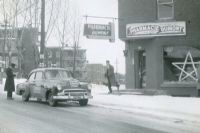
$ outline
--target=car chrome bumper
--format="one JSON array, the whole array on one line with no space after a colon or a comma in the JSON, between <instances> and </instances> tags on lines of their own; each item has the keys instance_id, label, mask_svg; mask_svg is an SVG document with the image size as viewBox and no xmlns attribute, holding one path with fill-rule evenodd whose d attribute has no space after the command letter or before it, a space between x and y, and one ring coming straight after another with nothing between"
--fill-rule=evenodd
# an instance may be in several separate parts
<instances>
[{"instance_id":1,"label":"car chrome bumper","mask_svg":"<svg viewBox=\"0 0 200 133\"><path fill-rule=\"evenodd\" d=\"M77 96L75 96L63 95L63 96L59 95L60 96L53 96L53 99L56 100L77 100L86 99L90 99L94 97L90 95Z\"/></svg>"}]
</instances>

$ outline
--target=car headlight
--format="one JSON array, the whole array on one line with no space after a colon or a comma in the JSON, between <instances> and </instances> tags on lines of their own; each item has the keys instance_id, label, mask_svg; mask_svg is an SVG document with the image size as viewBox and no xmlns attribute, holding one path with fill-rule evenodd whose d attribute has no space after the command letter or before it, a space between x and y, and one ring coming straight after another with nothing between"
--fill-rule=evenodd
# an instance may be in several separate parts
<instances>
[{"instance_id":1,"label":"car headlight","mask_svg":"<svg viewBox=\"0 0 200 133\"><path fill-rule=\"evenodd\" d=\"M62 89L62 86L61 85L57 85L58 92L59 91L63 90Z\"/></svg>"},{"instance_id":2,"label":"car headlight","mask_svg":"<svg viewBox=\"0 0 200 133\"><path fill-rule=\"evenodd\" d=\"M92 84L88 84L88 89L91 90L92 90Z\"/></svg>"}]
</instances>

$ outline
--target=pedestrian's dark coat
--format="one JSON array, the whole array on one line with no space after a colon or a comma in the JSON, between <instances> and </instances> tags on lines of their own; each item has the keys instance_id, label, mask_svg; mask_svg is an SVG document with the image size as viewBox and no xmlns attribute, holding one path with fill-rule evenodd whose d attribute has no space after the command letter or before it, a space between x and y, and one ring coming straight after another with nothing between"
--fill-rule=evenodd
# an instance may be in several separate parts
<instances>
[{"instance_id":1,"label":"pedestrian's dark coat","mask_svg":"<svg viewBox=\"0 0 200 133\"><path fill-rule=\"evenodd\" d=\"M117 83L115 77L114 70L113 66L109 64L109 68L107 68L105 76L107 77L105 78L109 78L112 86L116 86Z\"/></svg>"},{"instance_id":2,"label":"pedestrian's dark coat","mask_svg":"<svg viewBox=\"0 0 200 133\"><path fill-rule=\"evenodd\" d=\"M5 84L4 89L4 91L15 91L15 87L14 80L15 74L13 74L13 71L9 66L6 70L6 75L7 75Z\"/></svg>"}]
</instances>

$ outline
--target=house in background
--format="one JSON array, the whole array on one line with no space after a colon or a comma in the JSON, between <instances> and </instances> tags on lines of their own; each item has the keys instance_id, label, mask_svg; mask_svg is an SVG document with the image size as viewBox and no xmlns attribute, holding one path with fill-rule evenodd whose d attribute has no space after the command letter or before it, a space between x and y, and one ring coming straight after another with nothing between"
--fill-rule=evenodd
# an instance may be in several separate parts
<instances>
[{"instance_id":1,"label":"house in background","mask_svg":"<svg viewBox=\"0 0 200 133\"><path fill-rule=\"evenodd\" d=\"M54 66L55 67L60 67L65 68L71 72L72 74L74 70L74 77L80 80L85 80L86 78L86 62L87 64L86 55L86 49L77 48L75 52L74 48L70 47L66 47L62 49L59 47L46 47L47 60L46 63L48 67Z\"/></svg>"}]
</instances>

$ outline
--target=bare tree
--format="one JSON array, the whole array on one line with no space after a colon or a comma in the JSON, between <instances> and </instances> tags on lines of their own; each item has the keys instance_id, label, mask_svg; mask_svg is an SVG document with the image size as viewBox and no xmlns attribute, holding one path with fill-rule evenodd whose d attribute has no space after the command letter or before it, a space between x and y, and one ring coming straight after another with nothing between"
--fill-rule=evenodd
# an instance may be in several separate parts
<instances>
[{"instance_id":1,"label":"bare tree","mask_svg":"<svg viewBox=\"0 0 200 133\"><path fill-rule=\"evenodd\" d=\"M4 0L2 1L1 2L1 6L3 7L1 12L3 16L4 20L5 31L4 32L4 44L3 48L5 53L4 52L4 57L5 56L7 52L8 56L8 59L9 63L10 63L12 55L11 48L15 46L17 50L18 54L18 63L19 73L21 73L21 65L23 61L23 48L22 43L21 43L24 30L24 26L25 27L31 23L32 25L33 12L31 11L35 3L34 3L30 0ZM21 36L18 36L18 31L21 30ZM7 62L6 56L4 59ZM7 48L7 51L5 51L5 48ZM29 15L28 13L29 10ZM37 1L39 0L35 0Z\"/></svg>"},{"instance_id":2,"label":"bare tree","mask_svg":"<svg viewBox=\"0 0 200 133\"><path fill-rule=\"evenodd\" d=\"M60 18L57 22L57 31L60 44L60 66L64 67L63 66L62 61L63 63L63 57L62 50L66 47L71 47L74 49L73 56L73 63L71 64L73 69L73 75L75 74L76 68L76 58L80 40L81 26L81 18L79 14L79 12L75 6L68 0L64 0L63 3L64 8L63 6L61 9L62 10L59 18Z\"/></svg>"},{"instance_id":3,"label":"bare tree","mask_svg":"<svg viewBox=\"0 0 200 133\"><path fill-rule=\"evenodd\" d=\"M60 67L63 67L62 60L63 60L63 56L62 49L66 46L68 39L66 35L68 31L68 26L67 28L68 23L69 19L68 21L69 11L70 4L69 0L62 0L64 1L62 9L63 14L61 14L60 20L57 21L57 26L58 36L60 44Z\"/></svg>"},{"instance_id":4,"label":"bare tree","mask_svg":"<svg viewBox=\"0 0 200 133\"><path fill-rule=\"evenodd\" d=\"M76 13L75 16L76 16L74 20L73 35L73 46L74 50L73 54L74 52L73 59L74 57L73 64L73 75L75 78L76 69L76 65L77 67L76 62L77 55L79 50L78 50L80 46L79 47L80 43L79 45L80 41L81 26L82 25L80 17L79 12L74 12Z\"/></svg>"}]
</instances>

